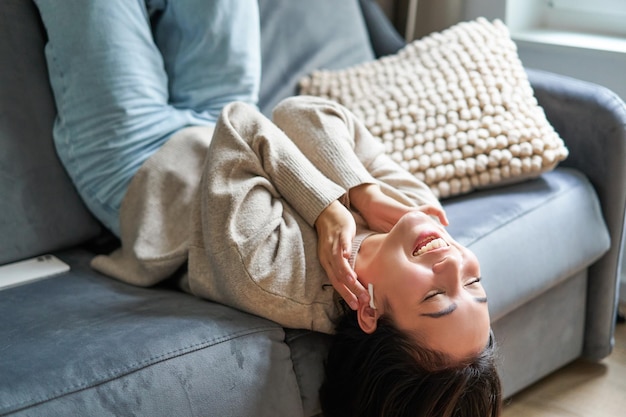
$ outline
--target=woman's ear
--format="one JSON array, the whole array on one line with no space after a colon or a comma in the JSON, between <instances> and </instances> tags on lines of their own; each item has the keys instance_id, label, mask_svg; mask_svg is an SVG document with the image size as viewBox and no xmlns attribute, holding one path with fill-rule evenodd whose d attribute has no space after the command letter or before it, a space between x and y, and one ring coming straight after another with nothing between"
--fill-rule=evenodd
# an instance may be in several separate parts
<instances>
[{"instance_id":1,"label":"woman's ear","mask_svg":"<svg viewBox=\"0 0 626 417\"><path fill-rule=\"evenodd\" d=\"M372 308L369 304L365 303L360 303L357 310L357 314L358 322L360 327L364 332L368 334L372 334L376 330L377 326L377 322L379 317L379 313L377 309Z\"/></svg>"}]
</instances>

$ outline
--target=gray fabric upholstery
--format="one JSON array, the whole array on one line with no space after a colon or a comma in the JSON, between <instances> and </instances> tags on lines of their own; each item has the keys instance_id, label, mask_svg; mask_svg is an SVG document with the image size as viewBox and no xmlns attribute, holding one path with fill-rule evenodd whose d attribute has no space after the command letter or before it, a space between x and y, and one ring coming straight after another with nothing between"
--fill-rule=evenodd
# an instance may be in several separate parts
<instances>
[{"instance_id":1,"label":"gray fabric upholstery","mask_svg":"<svg viewBox=\"0 0 626 417\"><path fill-rule=\"evenodd\" d=\"M299 391L283 329L274 323L168 289L146 289L134 287L105 278L89 268L90 253L70 252L59 257L72 265L72 273L25 286L8 289L1 293L3 318L0 324L0 338L11 341L9 350L4 345L0 368L0 414L23 410L23 415L177 415L195 415L197 408L214 411L214 415L288 417L301 414ZM273 381L268 385L257 381Z\"/></svg>"},{"instance_id":2,"label":"gray fabric upholstery","mask_svg":"<svg viewBox=\"0 0 626 417\"><path fill-rule=\"evenodd\" d=\"M590 267L584 355L588 359L599 360L607 356L612 350L612 338L615 322L624 238L624 222L626 206L626 104L613 92L597 85L554 74L530 70L529 77L540 105L544 107L547 117L564 139L570 151L570 156L562 165L576 168L589 178L596 190L611 237L611 248L605 256Z\"/></svg>"},{"instance_id":3,"label":"gray fabric upholstery","mask_svg":"<svg viewBox=\"0 0 626 417\"><path fill-rule=\"evenodd\" d=\"M377 58L395 53L404 46L405 42L404 38L399 34L384 14L377 0L359 0L366 24L372 47Z\"/></svg>"},{"instance_id":4,"label":"gray fabric upholstery","mask_svg":"<svg viewBox=\"0 0 626 417\"><path fill-rule=\"evenodd\" d=\"M497 320L527 302L535 298L595 261L609 249L610 242L594 189L583 175L571 169L560 168L537 179L502 189L494 189L443 202L451 225L449 229L452 236L473 250L480 259L484 285L489 298L491 320Z\"/></svg>"},{"instance_id":5,"label":"gray fabric upholstery","mask_svg":"<svg viewBox=\"0 0 626 417\"><path fill-rule=\"evenodd\" d=\"M503 393L506 398L577 358L581 356L584 337L584 325L587 279L586 270L566 280L493 323L493 331L499 345L498 362L498 369L502 379Z\"/></svg>"},{"instance_id":6,"label":"gray fabric upholstery","mask_svg":"<svg viewBox=\"0 0 626 417\"><path fill-rule=\"evenodd\" d=\"M260 0L262 55L262 80L259 98L259 105L262 112L269 116L274 106L282 99L297 94L298 81L305 75L318 68L335 69L343 68L373 59L374 55L370 45L366 26L357 1L315 0Z\"/></svg>"},{"instance_id":7,"label":"gray fabric upholstery","mask_svg":"<svg viewBox=\"0 0 626 417\"><path fill-rule=\"evenodd\" d=\"M312 416L322 413L318 396L318 391L324 379L324 371L321 365L324 361L331 341L331 336L324 334L300 330L286 329L286 342L289 346L296 376L301 393L302 403L305 416Z\"/></svg>"},{"instance_id":8,"label":"gray fabric upholstery","mask_svg":"<svg viewBox=\"0 0 626 417\"><path fill-rule=\"evenodd\" d=\"M320 334L282 328L268 321L165 288L145 289L130 287L97 274L86 266L91 254L74 247L58 255L73 267L69 274L0 292L0 415L31 416L99 415L176 416L208 415L231 416L311 416L320 413L317 391L323 377L322 363L331 338ZM534 181L476 193L443 202L452 223L451 232L480 256L498 343L505 394L510 395L584 353L587 358L600 359L611 351L626 200L626 110L623 102L607 89L552 74L528 71L540 103L568 145L571 155L559 169ZM0 1L0 224L0 263L84 243L99 233L101 227L86 211L54 154L51 136L54 108L47 79L43 50L45 36L33 5L25 0ZM358 1L315 0L260 0L264 73L260 107L267 115L278 100L296 93L299 77L316 68L341 68L374 58Z\"/></svg>"},{"instance_id":9,"label":"gray fabric upholstery","mask_svg":"<svg viewBox=\"0 0 626 417\"><path fill-rule=\"evenodd\" d=\"M43 50L45 38L36 10L30 1L16 0L5 0L0 11L0 55L4 64L0 66L0 194L0 252L0 264L25 258L77 244L97 235L101 228L84 206L74 189L56 155L52 141L52 127L56 110L49 85Z\"/></svg>"}]
</instances>

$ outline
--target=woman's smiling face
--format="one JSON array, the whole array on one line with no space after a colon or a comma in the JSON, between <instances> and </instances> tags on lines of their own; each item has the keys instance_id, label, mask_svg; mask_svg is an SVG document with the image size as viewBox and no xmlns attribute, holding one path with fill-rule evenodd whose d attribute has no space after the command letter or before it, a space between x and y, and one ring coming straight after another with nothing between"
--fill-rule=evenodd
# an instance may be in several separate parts
<instances>
[{"instance_id":1,"label":"woman's smiling face","mask_svg":"<svg viewBox=\"0 0 626 417\"><path fill-rule=\"evenodd\" d=\"M426 214L416 211L404 215L389 233L372 235L363 242L356 260L355 269L360 281L367 287L370 282L373 286L376 311L362 305L359 309L359 319L364 332L374 332L378 316L388 314L400 330L417 335L430 348L445 354L454 360L461 360L475 356L486 347L489 337L490 323L485 291L480 282L480 265L475 255L468 249L454 241L441 224Z\"/></svg>"}]
</instances>

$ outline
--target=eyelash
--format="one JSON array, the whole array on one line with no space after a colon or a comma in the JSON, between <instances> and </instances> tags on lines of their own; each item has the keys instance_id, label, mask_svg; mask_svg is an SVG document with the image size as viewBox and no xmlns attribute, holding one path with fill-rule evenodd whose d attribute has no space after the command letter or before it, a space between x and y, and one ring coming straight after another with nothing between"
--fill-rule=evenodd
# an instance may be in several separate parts
<instances>
[{"instance_id":1,"label":"eyelash","mask_svg":"<svg viewBox=\"0 0 626 417\"><path fill-rule=\"evenodd\" d=\"M480 282L482 278L480 277L476 277L465 284L466 288L467 286L471 286L480 283ZM434 293L427 296L426 297L424 300L428 300L436 296L444 293L444 291L438 291Z\"/></svg>"},{"instance_id":2,"label":"eyelash","mask_svg":"<svg viewBox=\"0 0 626 417\"><path fill-rule=\"evenodd\" d=\"M433 298L438 295L443 294L443 292L442 291L438 291L438 292L431 294L425 297L425 301Z\"/></svg>"},{"instance_id":3,"label":"eyelash","mask_svg":"<svg viewBox=\"0 0 626 417\"><path fill-rule=\"evenodd\" d=\"M481 282L482 277L477 277L475 278L465 285L468 286L473 285L478 283Z\"/></svg>"}]
</instances>

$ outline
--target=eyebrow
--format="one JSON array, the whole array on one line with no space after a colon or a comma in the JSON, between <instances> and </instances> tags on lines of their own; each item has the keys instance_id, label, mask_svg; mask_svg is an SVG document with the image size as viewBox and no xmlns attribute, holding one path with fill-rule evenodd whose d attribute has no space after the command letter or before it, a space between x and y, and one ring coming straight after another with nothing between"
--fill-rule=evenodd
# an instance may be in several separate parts
<instances>
[{"instance_id":1,"label":"eyebrow","mask_svg":"<svg viewBox=\"0 0 626 417\"><path fill-rule=\"evenodd\" d=\"M438 318L449 315L450 314L455 311L458 307L456 303L452 303L451 305L446 308L440 311L431 313L423 313L419 315L434 318ZM487 303L487 297L476 297L475 296L474 301L478 303Z\"/></svg>"}]
</instances>

